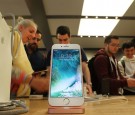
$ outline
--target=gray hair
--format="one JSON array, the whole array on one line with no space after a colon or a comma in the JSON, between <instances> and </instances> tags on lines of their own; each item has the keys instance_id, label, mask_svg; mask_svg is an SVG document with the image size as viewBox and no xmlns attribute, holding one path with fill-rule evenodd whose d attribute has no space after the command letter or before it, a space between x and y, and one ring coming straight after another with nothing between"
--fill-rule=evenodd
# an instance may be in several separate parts
<instances>
[{"instance_id":1,"label":"gray hair","mask_svg":"<svg viewBox=\"0 0 135 115\"><path fill-rule=\"evenodd\" d=\"M31 26L33 26L37 28L37 24L33 21L29 19L23 19L22 17L18 17L18 21L17 19L18 24L16 25L15 30L18 30L20 25L24 26L25 28Z\"/></svg>"}]
</instances>

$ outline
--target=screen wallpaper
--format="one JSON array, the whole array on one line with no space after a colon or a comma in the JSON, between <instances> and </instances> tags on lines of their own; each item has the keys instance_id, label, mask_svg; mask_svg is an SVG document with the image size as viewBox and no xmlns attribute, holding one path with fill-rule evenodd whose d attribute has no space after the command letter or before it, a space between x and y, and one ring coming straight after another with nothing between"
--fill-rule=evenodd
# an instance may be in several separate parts
<instances>
[{"instance_id":1,"label":"screen wallpaper","mask_svg":"<svg viewBox=\"0 0 135 115\"><path fill-rule=\"evenodd\" d=\"M79 50L73 49L54 49L53 52L52 64L51 79L51 88L50 97L58 98L61 97L82 97L82 78L80 62L80 55Z\"/></svg>"}]
</instances>

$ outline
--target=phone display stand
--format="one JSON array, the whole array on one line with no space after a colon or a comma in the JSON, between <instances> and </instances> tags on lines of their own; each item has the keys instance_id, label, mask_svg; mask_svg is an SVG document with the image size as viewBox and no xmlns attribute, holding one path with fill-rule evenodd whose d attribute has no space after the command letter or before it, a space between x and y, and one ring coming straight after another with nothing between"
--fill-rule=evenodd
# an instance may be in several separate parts
<instances>
[{"instance_id":1,"label":"phone display stand","mask_svg":"<svg viewBox=\"0 0 135 115\"><path fill-rule=\"evenodd\" d=\"M69 107L65 106L61 107L57 106L49 106L48 109L48 113L51 114L64 114L62 113L67 114L83 114L85 112L85 108L82 106Z\"/></svg>"}]
</instances>

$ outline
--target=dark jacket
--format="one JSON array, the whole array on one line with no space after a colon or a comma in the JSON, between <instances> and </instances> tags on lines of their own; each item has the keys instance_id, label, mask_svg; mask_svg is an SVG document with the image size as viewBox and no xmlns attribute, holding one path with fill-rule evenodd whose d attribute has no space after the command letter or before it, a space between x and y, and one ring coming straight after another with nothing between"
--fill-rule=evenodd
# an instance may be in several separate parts
<instances>
[{"instance_id":1,"label":"dark jacket","mask_svg":"<svg viewBox=\"0 0 135 115\"><path fill-rule=\"evenodd\" d=\"M94 62L94 68L96 72L98 80L98 81L101 87L102 81L104 78L108 78L109 80L109 93L112 95L117 95L118 93L119 88L123 88L123 87L127 86L127 81L121 74L118 67L118 62L117 62L116 66L117 64L117 69L115 66L112 62L113 61L110 61L109 57L105 51L105 49L99 49L101 50L97 51L96 56L97 56ZM117 70L118 68L118 72L120 79L118 79L118 76L116 72L116 68ZM113 58L114 59L115 59L114 55Z\"/></svg>"},{"instance_id":2,"label":"dark jacket","mask_svg":"<svg viewBox=\"0 0 135 115\"><path fill-rule=\"evenodd\" d=\"M44 53L39 51L38 49L34 52L30 54L28 53L28 49L26 45L24 45L26 53L30 62L32 67L35 72L42 71L42 70L46 70L47 68L47 63L46 65L47 61L46 63L47 60L45 56L44 57Z\"/></svg>"}]
</instances>

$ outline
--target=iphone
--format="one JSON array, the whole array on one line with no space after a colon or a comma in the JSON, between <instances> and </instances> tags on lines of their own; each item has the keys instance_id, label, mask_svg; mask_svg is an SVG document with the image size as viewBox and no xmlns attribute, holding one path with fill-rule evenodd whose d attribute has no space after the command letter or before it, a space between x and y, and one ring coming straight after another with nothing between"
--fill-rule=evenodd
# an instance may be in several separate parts
<instances>
[{"instance_id":1,"label":"iphone","mask_svg":"<svg viewBox=\"0 0 135 115\"><path fill-rule=\"evenodd\" d=\"M56 44L52 46L51 55L51 61L50 74L50 78L49 97L49 104L52 106L80 106L84 103L83 88L82 72L81 57L81 53L80 46L77 44Z\"/></svg>"}]
</instances>

